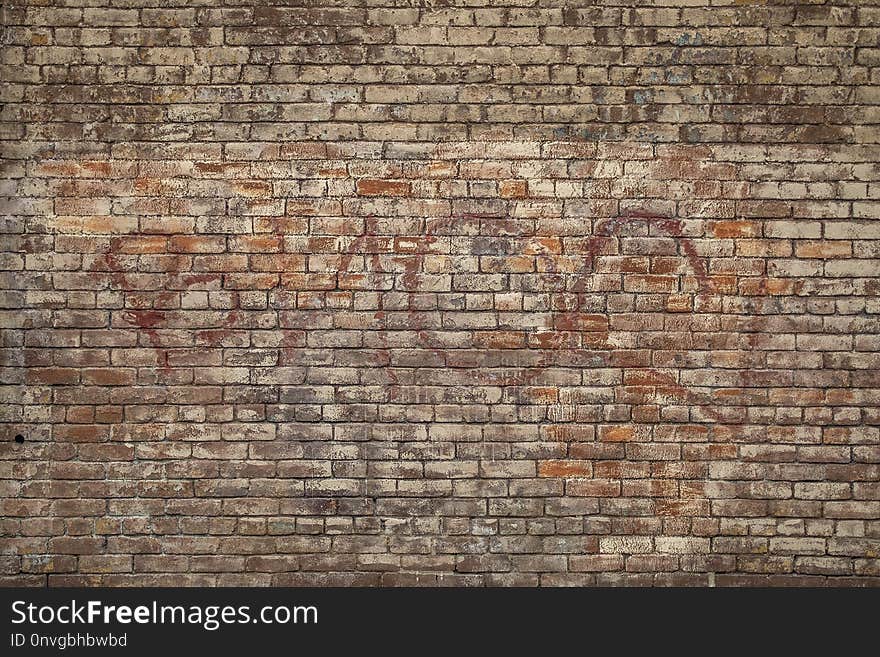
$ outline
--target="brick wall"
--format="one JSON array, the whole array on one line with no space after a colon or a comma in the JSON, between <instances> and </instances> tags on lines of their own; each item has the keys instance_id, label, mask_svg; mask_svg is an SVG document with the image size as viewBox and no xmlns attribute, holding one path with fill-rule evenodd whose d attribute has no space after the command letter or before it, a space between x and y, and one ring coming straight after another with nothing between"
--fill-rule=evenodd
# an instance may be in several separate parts
<instances>
[{"instance_id":1,"label":"brick wall","mask_svg":"<svg viewBox=\"0 0 880 657\"><path fill-rule=\"evenodd\" d=\"M33 585L570 584L880 584L880 111L880 5L874 0L742 0L569 3L555 0L249 2L198 0L16 1L4 6L0 121L2 185L0 458L0 583Z\"/></svg>"}]
</instances>

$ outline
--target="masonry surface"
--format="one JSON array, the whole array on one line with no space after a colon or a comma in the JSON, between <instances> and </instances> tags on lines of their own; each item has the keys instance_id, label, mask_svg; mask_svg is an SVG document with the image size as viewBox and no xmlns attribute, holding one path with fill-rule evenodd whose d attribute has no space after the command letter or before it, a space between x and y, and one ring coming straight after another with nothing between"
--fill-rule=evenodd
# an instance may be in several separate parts
<instances>
[{"instance_id":1,"label":"masonry surface","mask_svg":"<svg viewBox=\"0 0 880 657\"><path fill-rule=\"evenodd\" d=\"M402 1L14 0L2 8L0 238L0 585L879 585L880 565L880 8L876 0L572 2L549 0Z\"/></svg>"}]
</instances>

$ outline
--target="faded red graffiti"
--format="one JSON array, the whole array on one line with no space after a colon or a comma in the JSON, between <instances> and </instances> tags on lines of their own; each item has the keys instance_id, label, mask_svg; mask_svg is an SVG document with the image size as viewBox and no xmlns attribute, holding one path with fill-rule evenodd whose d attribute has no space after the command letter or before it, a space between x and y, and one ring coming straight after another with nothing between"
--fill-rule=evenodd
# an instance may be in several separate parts
<instances>
[{"instance_id":1,"label":"faded red graffiti","mask_svg":"<svg viewBox=\"0 0 880 657\"><path fill-rule=\"evenodd\" d=\"M643 224L677 240L698 284L698 291L703 294L716 294L716 284L708 273L705 259L699 255L692 240L683 235L683 226L680 220L647 213L632 212L598 222L592 235L588 237L584 266L579 273L572 274L571 290L576 294L574 306L555 313L554 327L572 329L578 326L581 312L585 307L585 291L603 247L610 238L614 238L628 225ZM416 345L445 360L450 352L435 345L429 333L424 313L412 309L418 275L423 271L427 249L418 252L398 254L403 261L404 272L399 276L410 300L406 327L417 335ZM544 341L538 350L541 359L534 366L517 368L512 372L497 373L478 368L473 368L473 383L479 385L510 386L527 386L539 379L543 371L555 362L554 352L560 351L561 343L552 341L553 331L549 331L551 338ZM494 215L466 215L436 222L421 236L396 236L392 242L386 235L387 253L395 255L394 246L397 240L422 240L427 247L439 240L438 231L475 222L487 221L516 235L516 227L508 219ZM348 269L355 255L366 255L373 273L388 273L376 248L382 238L376 230L376 222L367 220L365 232L350 243L340 263L341 272ZM664 394L678 397L690 403L699 403L710 418L717 421L721 418L713 407L711 399L700 393L689 390L667 375L654 374L665 386ZM376 364L381 367L392 361L387 330L378 330L382 344ZM604 339L589 343L594 350L616 350L607 330L590 333L604 335ZM386 313L380 294L379 305L374 318L379 322L385 321ZM551 257L544 260L548 274L560 274ZM391 367L388 378L395 384L400 383ZM607 314L603 320L607 327Z\"/></svg>"},{"instance_id":2,"label":"faded red graffiti","mask_svg":"<svg viewBox=\"0 0 880 657\"><path fill-rule=\"evenodd\" d=\"M569 273L559 270L553 257L542 257L546 275L564 276L570 279L569 291L574 295L574 303L554 312L552 325L532 333L540 347L527 349L537 353L537 360L529 366L505 366L498 368L470 368L471 381L476 385L507 386L527 386L538 381L545 369L557 363L557 355L565 345L559 331L588 334L590 350L607 353L596 358L604 366L610 362L607 354L616 350L607 314L589 314L590 331L583 330L586 291L604 247L619 236L625 227L640 224L659 234L677 239L701 294L716 294L717 287L693 241L684 235L681 220L648 213L630 212L613 218L599 220L586 240L583 265L577 271ZM447 230L465 227L475 228L480 236L497 237L501 234L516 236L522 233L511 220L501 216L468 214L434 222L422 235L381 235L376 219L367 218L364 232L349 243L340 260L339 274L347 273L355 256L364 256L371 274L392 274L383 264L382 255L394 256L403 270L399 277L408 300L405 327L416 336L413 347L424 348L447 363L450 350L439 347L431 336L426 313L415 308L414 300L419 293L419 276L425 272L425 257ZM156 351L159 371L166 374L171 368L168 349L160 332L168 313L160 310L129 309L121 313L120 318L130 326L137 328ZM131 276L115 253L100 254L91 270L94 277L108 281L112 287L129 293L137 290ZM708 395L684 387L668 375L654 372L654 379L663 385L662 393L700 406L702 411L715 422L721 419ZM217 348L241 320L240 312L230 311L219 328L198 330L196 337L210 348ZM387 367L389 381L394 385L401 383L391 365L393 346L389 339L389 330L386 326L374 332L380 344L376 352L376 366ZM167 278L176 277L186 288L216 275L187 275L178 268L164 272ZM380 294L374 319L382 327L389 313L385 306L384 295ZM282 234L276 230L271 236L279 243L283 243ZM766 290L766 277L762 277L762 287ZM285 334L293 329L277 328Z\"/></svg>"}]
</instances>

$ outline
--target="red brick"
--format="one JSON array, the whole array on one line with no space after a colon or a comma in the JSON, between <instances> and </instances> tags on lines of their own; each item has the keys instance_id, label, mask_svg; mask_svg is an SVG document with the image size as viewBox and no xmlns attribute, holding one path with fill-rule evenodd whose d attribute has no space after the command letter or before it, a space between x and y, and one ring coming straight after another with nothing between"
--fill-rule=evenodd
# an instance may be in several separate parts
<instances>
[{"instance_id":1,"label":"red brick","mask_svg":"<svg viewBox=\"0 0 880 657\"><path fill-rule=\"evenodd\" d=\"M358 194L366 196L408 196L411 192L411 187L410 183L403 181L397 181L370 179L358 180L357 187Z\"/></svg>"}]
</instances>

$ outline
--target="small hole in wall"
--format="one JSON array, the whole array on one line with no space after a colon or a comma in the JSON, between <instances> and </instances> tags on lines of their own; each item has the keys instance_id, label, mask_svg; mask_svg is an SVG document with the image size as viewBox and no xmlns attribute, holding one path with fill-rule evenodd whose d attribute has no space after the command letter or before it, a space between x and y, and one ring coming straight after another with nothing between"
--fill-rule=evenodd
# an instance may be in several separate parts
<instances>
[{"instance_id":1,"label":"small hole in wall","mask_svg":"<svg viewBox=\"0 0 880 657\"><path fill-rule=\"evenodd\" d=\"M24 443L25 439L25 437L21 434L17 434L14 439L16 443L20 443L18 444Z\"/></svg>"}]
</instances>

